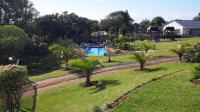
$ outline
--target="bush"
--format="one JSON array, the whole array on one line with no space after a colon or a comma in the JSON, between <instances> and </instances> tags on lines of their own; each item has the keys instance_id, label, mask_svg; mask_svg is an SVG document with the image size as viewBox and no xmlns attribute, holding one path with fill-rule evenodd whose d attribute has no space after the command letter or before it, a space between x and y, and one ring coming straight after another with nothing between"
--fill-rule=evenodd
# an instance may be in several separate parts
<instances>
[{"instance_id":1,"label":"bush","mask_svg":"<svg viewBox=\"0 0 200 112\"><path fill-rule=\"evenodd\" d=\"M193 72L195 80L196 79L200 79L200 64L199 64L195 66Z\"/></svg>"},{"instance_id":2,"label":"bush","mask_svg":"<svg viewBox=\"0 0 200 112\"><path fill-rule=\"evenodd\" d=\"M20 108L21 104L21 100L23 89L23 87L29 83L29 81L27 75L28 71L27 71L26 67L22 66L12 65L8 65L6 66L0 66L0 108L1 108L6 112L18 112Z\"/></svg>"},{"instance_id":3,"label":"bush","mask_svg":"<svg viewBox=\"0 0 200 112\"><path fill-rule=\"evenodd\" d=\"M20 59L23 54L25 44L29 41L28 35L21 29L18 27L11 25L6 25L4 26L0 26L0 52L1 50L0 57L0 64L9 64L8 59L8 57L12 56L15 60Z\"/></svg>"},{"instance_id":4,"label":"bush","mask_svg":"<svg viewBox=\"0 0 200 112\"><path fill-rule=\"evenodd\" d=\"M135 49L145 51L146 53L150 50L155 50L156 49L156 45L154 43L146 42L142 42L138 44L136 44L134 45L138 47Z\"/></svg>"},{"instance_id":5,"label":"bush","mask_svg":"<svg viewBox=\"0 0 200 112\"><path fill-rule=\"evenodd\" d=\"M96 106L95 105L92 109L92 112L103 112L103 111L100 107Z\"/></svg>"},{"instance_id":6,"label":"bush","mask_svg":"<svg viewBox=\"0 0 200 112\"><path fill-rule=\"evenodd\" d=\"M190 62L195 63L200 62L200 43L195 44L197 45L193 45L195 46L186 51L183 57L184 61L186 62Z\"/></svg>"},{"instance_id":7,"label":"bush","mask_svg":"<svg viewBox=\"0 0 200 112\"><path fill-rule=\"evenodd\" d=\"M31 43L31 42L25 46L24 55L21 61L21 64L26 65L28 69L29 73L33 74L34 73L39 73L44 71L53 69L59 67L59 63L58 63L59 61L53 56L49 53L48 48L48 44L44 43L37 44L35 43Z\"/></svg>"}]
</instances>

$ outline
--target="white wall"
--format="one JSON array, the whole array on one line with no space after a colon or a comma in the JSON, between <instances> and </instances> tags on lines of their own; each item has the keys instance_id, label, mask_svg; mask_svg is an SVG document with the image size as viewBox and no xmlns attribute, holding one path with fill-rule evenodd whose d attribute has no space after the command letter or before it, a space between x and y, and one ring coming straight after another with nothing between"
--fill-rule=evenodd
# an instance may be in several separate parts
<instances>
[{"instance_id":1,"label":"white wall","mask_svg":"<svg viewBox=\"0 0 200 112\"><path fill-rule=\"evenodd\" d=\"M176 22L174 21L168 24L163 27L163 31L166 27L174 27L176 31L179 30L180 31L178 35L184 35L186 33L184 29L185 28Z\"/></svg>"}]
</instances>

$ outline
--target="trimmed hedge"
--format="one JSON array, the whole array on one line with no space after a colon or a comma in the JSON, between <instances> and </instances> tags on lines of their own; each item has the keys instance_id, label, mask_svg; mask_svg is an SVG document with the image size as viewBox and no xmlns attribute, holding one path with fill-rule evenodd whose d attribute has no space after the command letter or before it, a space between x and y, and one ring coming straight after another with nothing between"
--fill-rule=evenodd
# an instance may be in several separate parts
<instances>
[{"instance_id":1,"label":"trimmed hedge","mask_svg":"<svg viewBox=\"0 0 200 112\"><path fill-rule=\"evenodd\" d=\"M23 91L23 87L29 83L28 77L27 73L28 74L27 68L23 66L11 65L8 65L4 66L0 66L0 110L11 112L18 112L20 109L21 99Z\"/></svg>"}]
</instances>

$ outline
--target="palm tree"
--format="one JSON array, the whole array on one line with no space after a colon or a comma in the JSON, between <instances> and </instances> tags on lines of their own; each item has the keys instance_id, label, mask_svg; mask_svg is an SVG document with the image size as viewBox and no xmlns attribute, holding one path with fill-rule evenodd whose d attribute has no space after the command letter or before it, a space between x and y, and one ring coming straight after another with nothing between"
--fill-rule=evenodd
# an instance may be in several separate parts
<instances>
[{"instance_id":1,"label":"palm tree","mask_svg":"<svg viewBox=\"0 0 200 112\"><path fill-rule=\"evenodd\" d=\"M107 59L108 64L110 62L112 62L111 57L113 54L113 52L109 49L113 48L113 44L111 40L106 40L105 46L107 47L105 47L107 51L106 56L108 56L108 61Z\"/></svg>"},{"instance_id":2,"label":"palm tree","mask_svg":"<svg viewBox=\"0 0 200 112\"><path fill-rule=\"evenodd\" d=\"M154 49L155 49L156 46L154 44L143 42L144 43L140 43L142 44L140 45L143 50L144 50L147 54L149 50Z\"/></svg>"},{"instance_id":3,"label":"palm tree","mask_svg":"<svg viewBox=\"0 0 200 112\"><path fill-rule=\"evenodd\" d=\"M82 71L86 77L86 80L84 84L83 82L83 86L86 87L93 86L93 82L92 84L90 77L91 78L93 71L100 65L101 65L99 61L97 60L82 59L80 60L75 61L72 63L72 67L76 68L77 69Z\"/></svg>"},{"instance_id":4,"label":"palm tree","mask_svg":"<svg viewBox=\"0 0 200 112\"><path fill-rule=\"evenodd\" d=\"M144 70L144 66L147 61L148 61L150 57L149 54L147 54L143 52L135 52L137 53L133 53L133 57L132 58L140 64L140 70Z\"/></svg>"},{"instance_id":5,"label":"palm tree","mask_svg":"<svg viewBox=\"0 0 200 112\"><path fill-rule=\"evenodd\" d=\"M111 57L113 53L112 54L112 50L111 52L108 48L107 51L106 55L108 58L107 62L109 63L112 62Z\"/></svg>"},{"instance_id":6,"label":"palm tree","mask_svg":"<svg viewBox=\"0 0 200 112\"><path fill-rule=\"evenodd\" d=\"M179 59L179 61L182 61L182 58L187 49L190 45L189 43L178 43L178 46L174 49L169 50L178 55Z\"/></svg>"},{"instance_id":7,"label":"palm tree","mask_svg":"<svg viewBox=\"0 0 200 112\"><path fill-rule=\"evenodd\" d=\"M62 45L58 44L53 44L49 46L49 49L53 55L55 55L57 58L64 59L66 64L66 69L68 69L68 63L69 59L73 58L73 49L69 47L68 48Z\"/></svg>"}]
</instances>

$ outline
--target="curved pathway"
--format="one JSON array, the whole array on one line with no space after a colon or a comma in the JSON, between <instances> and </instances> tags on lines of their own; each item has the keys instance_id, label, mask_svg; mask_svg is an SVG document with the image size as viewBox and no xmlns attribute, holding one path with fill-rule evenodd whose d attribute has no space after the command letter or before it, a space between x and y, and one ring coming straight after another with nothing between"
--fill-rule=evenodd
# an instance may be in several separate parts
<instances>
[{"instance_id":1,"label":"curved pathway","mask_svg":"<svg viewBox=\"0 0 200 112\"><path fill-rule=\"evenodd\" d=\"M63 75L55 77L49 78L42 80L36 81L35 83L39 92L42 91L57 87L62 85L78 81L82 80L84 78L80 78L75 74L65 74L67 75ZM94 75L99 75L105 72L110 72L118 70L126 69L130 69L131 68L135 69L139 68L139 64L135 63L131 63L133 64L125 64L112 66L99 69L95 71L94 70ZM169 57L165 58L161 58L157 60L153 60L148 62L146 65L147 66L157 65L163 63L176 62L178 61L177 57Z\"/></svg>"}]
</instances>

